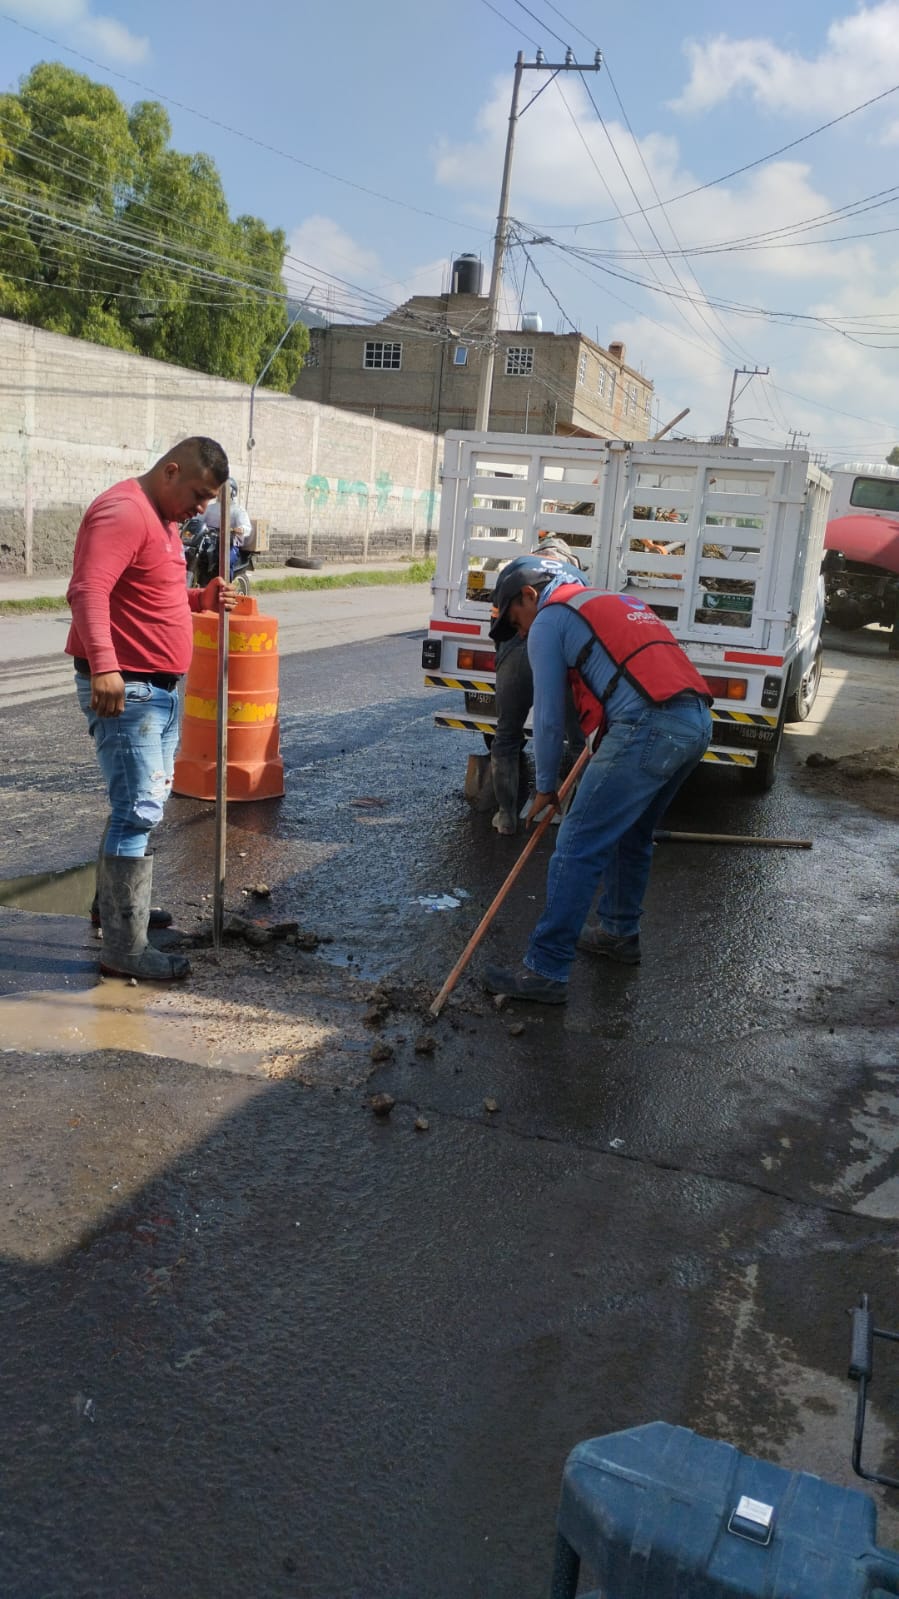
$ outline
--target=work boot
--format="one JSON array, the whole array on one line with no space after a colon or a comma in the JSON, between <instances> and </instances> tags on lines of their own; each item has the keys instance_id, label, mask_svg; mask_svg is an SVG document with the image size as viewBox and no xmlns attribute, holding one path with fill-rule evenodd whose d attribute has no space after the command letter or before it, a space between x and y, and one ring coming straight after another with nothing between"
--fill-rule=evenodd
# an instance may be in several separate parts
<instances>
[{"instance_id":1,"label":"work boot","mask_svg":"<svg viewBox=\"0 0 899 1599\"><path fill-rule=\"evenodd\" d=\"M491 769L494 793L498 808L492 819L492 826L501 836L515 835L518 825L519 769L519 756L497 756L491 752Z\"/></svg>"},{"instance_id":2,"label":"work boot","mask_svg":"<svg viewBox=\"0 0 899 1599\"><path fill-rule=\"evenodd\" d=\"M567 983L541 976L523 965L514 970L489 964L485 972L485 987L489 993L503 995L513 999L548 1004L559 1005L567 1003Z\"/></svg>"},{"instance_id":3,"label":"work boot","mask_svg":"<svg viewBox=\"0 0 899 1599\"><path fill-rule=\"evenodd\" d=\"M150 907L148 919L148 928L152 930L160 930L169 928L173 922L173 914L160 907ZM98 928L102 927L99 902L99 895L95 893L90 912L90 918L93 927Z\"/></svg>"},{"instance_id":4,"label":"work boot","mask_svg":"<svg viewBox=\"0 0 899 1599\"><path fill-rule=\"evenodd\" d=\"M621 936L610 934L597 924L584 927L577 941L577 949L599 955L621 964L635 965L641 962L641 953L639 935Z\"/></svg>"},{"instance_id":5,"label":"work boot","mask_svg":"<svg viewBox=\"0 0 899 1599\"><path fill-rule=\"evenodd\" d=\"M100 915L104 932L100 969L104 974L134 977L142 980L168 982L190 976L190 962L182 955L162 953L147 942L153 866L152 857L104 856L100 863L98 887Z\"/></svg>"},{"instance_id":6,"label":"work boot","mask_svg":"<svg viewBox=\"0 0 899 1599\"><path fill-rule=\"evenodd\" d=\"M158 907L151 907L148 919L148 928L153 929L164 929L172 926L173 916L167 911ZM89 911L92 927L98 928L102 925L101 921L99 901L99 895L96 891ZM104 857L105 844L110 824L107 820L100 842L97 867L98 883L101 863Z\"/></svg>"}]
</instances>

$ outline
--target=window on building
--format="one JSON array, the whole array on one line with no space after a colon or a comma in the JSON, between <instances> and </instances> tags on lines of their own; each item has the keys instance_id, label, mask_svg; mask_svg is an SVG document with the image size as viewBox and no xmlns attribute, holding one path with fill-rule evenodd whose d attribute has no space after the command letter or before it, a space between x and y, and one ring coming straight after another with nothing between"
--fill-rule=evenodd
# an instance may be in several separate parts
<instances>
[{"instance_id":1,"label":"window on building","mask_svg":"<svg viewBox=\"0 0 899 1599\"><path fill-rule=\"evenodd\" d=\"M527 347L509 346L506 350L505 375L510 376L530 375L533 371L534 363L534 347Z\"/></svg>"},{"instance_id":2,"label":"window on building","mask_svg":"<svg viewBox=\"0 0 899 1599\"><path fill-rule=\"evenodd\" d=\"M636 415L637 409L637 389L636 385L631 385L629 393L629 406L630 414Z\"/></svg>"},{"instance_id":3,"label":"window on building","mask_svg":"<svg viewBox=\"0 0 899 1599\"><path fill-rule=\"evenodd\" d=\"M582 386L586 383L587 363L587 353L582 351L579 357L577 379L578 385Z\"/></svg>"},{"instance_id":4,"label":"window on building","mask_svg":"<svg viewBox=\"0 0 899 1599\"><path fill-rule=\"evenodd\" d=\"M363 368L373 370L400 370L402 363L402 343L396 342L374 341L366 341L364 347Z\"/></svg>"},{"instance_id":5,"label":"window on building","mask_svg":"<svg viewBox=\"0 0 899 1599\"><path fill-rule=\"evenodd\" d=\"M647 390L644 396L644 413L647 418L649 418L651 414L651 392Z\"/></svg>"},{"instance_id":6,"label":"window on building","mask_svg":"<svg viewBox=\"0 0 899 1599\"><path fill-rule=\"evenodd\" d=\"M609 385L608 404L610 409L614 409L616 393L617 376L614 372L610 372L609 377Z\"/></svg>"},{"instance_id":7,"label":"window on building","mask_svg":"<svg viewBox=\"0 0 899 1599\"><path fill-rule=\"evenodd\" d=\"M453 353L453 365L457 367L465 367L468 363L468 348L464 346L456 346Z\"/></svg>"},{"instance_id":8,"label":"window on building","mask_svg":"<svg viewBox=\"0 0 899 1599\"><path fill-rule=\"evenodd\" d=\"M607 372L606 368L601 363L598 369L597 384L597 393L600 398L604 397L606 392Z\"/></svg>"}]
</instances>

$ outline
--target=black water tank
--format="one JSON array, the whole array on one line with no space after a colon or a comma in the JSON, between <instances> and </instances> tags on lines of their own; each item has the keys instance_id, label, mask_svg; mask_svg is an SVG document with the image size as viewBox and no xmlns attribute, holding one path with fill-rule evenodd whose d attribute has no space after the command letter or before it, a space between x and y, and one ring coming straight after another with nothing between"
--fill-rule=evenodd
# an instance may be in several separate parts
<instances>
[{"instance_id":1,"label":"black water tank","mask_svg":"<svg viewBox=\"0 0 899 1599\"><path fill-rule=\"evenodd\" d=\"M452 262L452 293L481 295L482 291L483 268L480 259L472 254L463 254Z\"/></svg>"}]
</instances>

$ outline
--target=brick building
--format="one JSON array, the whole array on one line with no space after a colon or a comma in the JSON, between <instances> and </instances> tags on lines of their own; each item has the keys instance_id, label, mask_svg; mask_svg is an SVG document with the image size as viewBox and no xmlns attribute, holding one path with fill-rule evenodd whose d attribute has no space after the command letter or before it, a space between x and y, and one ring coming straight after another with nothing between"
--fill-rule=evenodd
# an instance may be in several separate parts
<instances>
[{"instance_id":1,"label":"brick building","mask_svg":"<svg viewBox=\"0 0 899 1599\"><path fill-rule=\"evenodd\" d=\"M310 330L310 353L293 391L297 397L436 433L474 427L480 369L487 319L487 298L475 292L452 292L440 295L412 297L382 321L370 325L338 324ZM498 330L489 427L505 433L581 434L642 440L651 434L653 382L625 362L625 345L613 342L605 349L582 333L556 334L542 331L539 317L525 316L519 330Z\"/></svg>"}]
</instances>

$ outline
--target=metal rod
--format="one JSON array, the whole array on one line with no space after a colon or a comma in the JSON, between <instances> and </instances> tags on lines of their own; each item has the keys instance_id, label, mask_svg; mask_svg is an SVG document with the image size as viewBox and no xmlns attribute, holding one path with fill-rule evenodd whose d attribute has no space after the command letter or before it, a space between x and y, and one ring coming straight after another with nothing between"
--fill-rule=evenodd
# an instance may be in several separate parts
<instances>
[{"instance_id":1,"label":"metal rod","mask_svg":"<svg viewBox=\"0 0 899 1599\"><path fill-rule=\"evenodd\" d=\"M813 845L811 840L727 834L682 832L663 829L656 829L653 834L653 842L676 842L703 843L776 848L811 849Z\"/></svg>"},{"instance_id":2,"label":"metal rod","mask_svg":"<svg viewBox=\"0 0 899 1599\"><path fill-rule=\"evenodd\" d=\"M655 442L660 440L690 412L690 407L686 407L679 412L668 422L651 436L648 442Z\"/></svg>"},{"instance_id":3,"label":"metal rod","mask_svg":"<svg viewBox=\"0 0 899 1599\"><path fill-rule=\"evenodd\" d=\"M514 883L548 827L556 810L556 806L550 806L528 842L479 923L430 1008L430 1015L437 1016L487 930L494 916L506 898ZM589 742L581 753L571 771L559 789L559 799L561 803L575 784L592 753Z\"/></svg>"},{"instance_id":4,"label":"metal rod","mask_svg":"<svg viewBox=\"0 0 899 1599\"><path fill-rule=\"evenodd\" d=\"M218 611L216 788L215 867L213 891L213 944L217 952L222 946L226 865L227 787L227 712L229 621L219 596ZM227 585L230 575L230 538L231 520L230 485L227 479L219 492L219 576Z\"/></svg>"}]
</instances>

